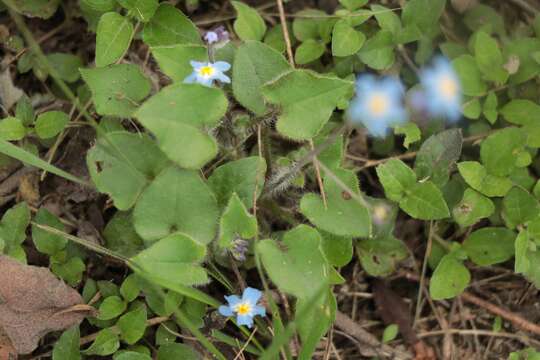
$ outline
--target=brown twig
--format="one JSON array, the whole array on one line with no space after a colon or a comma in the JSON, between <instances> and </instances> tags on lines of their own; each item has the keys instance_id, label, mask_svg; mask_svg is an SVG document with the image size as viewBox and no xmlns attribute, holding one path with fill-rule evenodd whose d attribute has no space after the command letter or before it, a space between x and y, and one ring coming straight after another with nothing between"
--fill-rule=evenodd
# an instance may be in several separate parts
<instances>
[{"instance_id":1,"label":"brown twig","mask_svg":"<svg viewBox=\"0 0 540 360\"><path fill-rule=\"evenodd\" d=\"M525 331L538 335L540 335L540 326L530 322L522 317L508 310L493 304L470 293L465 291L460 296L463 300L483 308L492 313L501 317L502 318L511 322L516 326ZM407 279L418 282L421 278L417 275L409 272L402 272L401 274ZM426 284L429 280L426 276Z\"/></svg>"}]
</instances>

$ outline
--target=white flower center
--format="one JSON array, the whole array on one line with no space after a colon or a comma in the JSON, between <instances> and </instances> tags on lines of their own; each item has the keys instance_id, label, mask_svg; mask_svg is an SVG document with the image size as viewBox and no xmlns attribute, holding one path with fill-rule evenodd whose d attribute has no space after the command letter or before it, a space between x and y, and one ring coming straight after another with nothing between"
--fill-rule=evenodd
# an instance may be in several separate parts
<instances>
[{"instance_id":1,"label":"white flower center","mask_svg":"<svg viewBox=\"0 0 540 360\"><path fill-rule=\"evenodd\" d=\"M450 99L456 96L458 90L458 86L455 80L451 77L447 75L444 75L440 80L439 85L439 89L443 96L446 98Z\"/></svg>"},{"instance_id":2,"label":"white flower center","mask_svg":"<svg viewBox=\"0 0 540 360\"><path fill-rule=\"evenodd\" d=\"M368 102L368 107L372 114L376 116L380 116L384 114L388 108L389 102L387 98L388 97L383 94L376 94L372 95Z\"/></svg>"}]
</instances>

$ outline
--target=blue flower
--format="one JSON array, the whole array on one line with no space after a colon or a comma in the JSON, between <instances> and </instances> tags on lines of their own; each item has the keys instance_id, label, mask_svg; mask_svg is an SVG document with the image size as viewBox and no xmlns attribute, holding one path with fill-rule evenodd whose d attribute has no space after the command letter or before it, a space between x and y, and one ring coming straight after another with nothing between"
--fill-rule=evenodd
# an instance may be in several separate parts
<instances>
[{"instance_id":1,"label":"blue flower","mask_svg":"<svg viewBox=\"0 0 540 360\"><path fill-rule=\"evenodd\" d=\"M219 37L217 33L213 31L208 31L204 36L205 41L209 44L211 44L215 43L219 41Z\"/></svg>"},{"instance_id":2,"label":"blue flower","mask_svg":"<svg viewBox=\"0 0 540 360\"><path fill-rule=\"evenodd\" d=\"M386 77L379 79L372 75L367 74L359 76L356 82L356 95L351 102L348 111L348 116L353 123L360 123L364 125L372 136L383 137L387 135L388 129L391 125L407 121L407 113L403 106L402 101L404 90L403 86L399 80L391 77Z\"/></svg>"},{"instance_id":3,"label":"blue flower","mask_svg":"<svg viewBox=\"0 0 540 360\"><path fill-rule=\"evenodd\" d=\"M450 122L455 122L461 117L461 86L457 75L448 59L441 56L435 58L431 67L422 70L420 74L420 81L423 88L423 105L428 114L433 117L446 117Z\"/></svg>"},{"instance_id":4,"label":"blue flower","mask_svg":"<svg viewBox=\"0 0 540 360\"><path fill-rule=\"evenodd\" d=\"M250 328L253 326L253 319L256 315L265 316L266 312L264 307L257 304L262 294L259 290L249 287L244 290L241 299L238 295L224 296L228 303L229 304L220 306L218 310L220 314L227 317L236 315L238 325L245 325Z\"/></svg>"},{"instance_id":5,"label":"blue flower","mask_svg":"<svg viewBox=\"0 0 540 360\"><path fill-rule=\"evenodd\" d=\"M228 63L223 61L219 61L214 63L208 62L203 62L191 61L190 63L194 70L194 72L184 79L184 83L198 83L207 86L211 86L215 80L225 83L230 83L230 78L223 73L230 69L231 65Z\"/></svg>"}]
</instances>

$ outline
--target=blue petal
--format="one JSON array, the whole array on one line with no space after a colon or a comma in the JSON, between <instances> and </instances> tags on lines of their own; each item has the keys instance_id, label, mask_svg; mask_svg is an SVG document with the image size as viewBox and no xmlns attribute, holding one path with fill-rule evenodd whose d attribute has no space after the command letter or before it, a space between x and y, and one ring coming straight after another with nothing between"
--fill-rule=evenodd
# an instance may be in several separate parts
<instances>
[{"instance_id":1,"label":"blue petal","mask_svg":"<svg viewBox=\"0 0 540 360\"><path fill-rule=\"evenodd\" d=\"M193 73L186 77L183 82L186 83L193 83L197 82L197 74L198 73L194 72Z\"/></svg>"},{"instance_id":2,"label":"blue petal","mask_svg":"<svg viewBox=\"0 0 540 360\"><path fill-rule=\"evenodd\" d=\"M213 64L214 67L222 72L227 71L231 68L231 65L229 63L222 61L218 61Z\"/></svg>"},{"instance_id":3,"label":"blue petal","mask_svg":"<svg viewBox=\"0 0 540 360\"><path fill-rule=\"evenodd\" d=\"M249 302L253 307L258 302L262 295L262 291L249 287L247 287L244 291L242 295L242 301L244 301Z\"/></svg>"},{"instance_id":4,"label":"blue petal","mask_svg":"<svg viewBox=\"0 0 540 360\"><path fill-rule=\"evenodd\" d=\"M237 305L242 301L239 296L235 295L231 295L229 296L225 296L226 301L228 302L230 307L233 308Z\"/></svg>"},{"instance_id":5,"label":"blue petal","mask_svg":"<svg viewBox=\"0 0 540 360\"><path fill-rule=\"evenodd\" d=\"M222 315L227 317L232 316L234 314L230 306L222 305L218 308L218 312Z\"/></svg>"},{"instance_id":6,"label":"blue petal","mask_svg":"<svg viewBox=\"0 0 540 360\"><path fill-rule=\"evenodd\" d=\"M190 61L191 66L196 70L200 69L202 67L206 66L207 64L206 62Z\"/></svg>"},{"instance_id":7,"label":"blue petal","mask_svg":"<svg viewBox=\"0 0 540 360\"><path fill-rule=\"evenodd\" d=\"M212 77L215 79L220 81L224 83L229 83L231 82L230 78L226 75L220 72L218 72Z\"/></svg>"},{"instance_id":8,"label":"blue petal","mask_svg":"<svg viewBox=\"0 0 540 360\"><path fill-rule=\"evenodd\" d=\"M250 328L252 327L253 323L253 317L249 315L238 315L237 318L237 324L240 325L245 325Z\"/></svg>"},{"instance_id":9,"label":"blue petal","mask_svg":"<svg viewBox=\"0 0 540 360\"><path fill-rule=\"evenodd\" d=\"M213 80L213 78L206 78L198 77L197 81L198 83L208 87L212 86Z\"/></svg>"},{"instance_id":10,"label":"blue petal","mask_svg":"<svg viewBox=\"0 0 540 360\"><path fill-rule=\"evenodd\" d=\"M266 316L266 310L263 306L255 305L252 311L253 316L257 315L264 316L262 317Z\"/></svg>"}]
</instances>

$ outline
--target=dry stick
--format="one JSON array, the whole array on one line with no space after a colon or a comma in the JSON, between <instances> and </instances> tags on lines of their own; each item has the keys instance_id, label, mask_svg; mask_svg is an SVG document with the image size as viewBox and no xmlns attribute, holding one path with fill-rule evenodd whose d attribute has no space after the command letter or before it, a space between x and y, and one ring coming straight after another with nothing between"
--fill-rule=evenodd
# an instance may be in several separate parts
<instances>
[{"instance_id":1,"label":"dry stick","mask_svg":"<svg viewBox=\"0 0 540 360\"><path fill-rule=\"evenodd\" d=\"M518 340L527 345L535 344L536 346L540 346L540 341L527 337L528 336L502 332L498 332L486 330L478 330L448 329L446 330L440 330L425 332L417 334L418 338L424 338L426 337L443 335L447 332L451 334L464 335L475 335L479 336L500 337L514 339Z\"/></svg>"},{"instance_id":2,"label":"dry stick","mask_svg":"<svg viewBox=\"0 0 540 360\"><path fill-rule=\"evenodd\" d=\"M286 17L283 4L283 0L276 0L278 8L281 25L283 33L284 40L286 44L288 58L290 65L294 68L295 66L290 37L286 21ZM326 196L320 170L318 158L315 156L313 156L313 164L315 168L316 176L318 184L325 209L327 208ZM310 138L309 143L311 150L312 151L316 150L313 141Z\"/></svg>"},{"instance_id":3,"label":"dry stick","mask_svg":"<svg viewBox=\"0 0 540 360\"><path fill-rule=\"evenodd\" d=\"M433 234L434 233L433 226L433 221L430 221L429 226L429 231L428 240L422 266L421 273L418 295L416 304L415 315L413 323L413 328L414 328L420 316L422 295L425 284L425 275L427 267L428 259L431 253Z\"/></svg>"},{"instance_id":4,"label":"dry stick","mask_svg":"<svg viewBox=\"0 0 540 360\"><path fill-rule=\"evenodd\" d=\"M460 295L463 300L474 304L485 309L490 312L503 318L511 322L515 325L523 330L533 333L540 336L540 326L530 322L522 317L510 311L493 304L474 295L468 292L464 292ZM402 272L401 274L406 278L413 281L419 281L419 277L415 274L408 272ZM426 282L430 281L426 276Z\"/></svg>"},{"instance_id":5,"label":"dry stick","mask_svg":"<svg viewBox=\"0 0 540 360\"><path fill-rule=\"evenodd\" d=\"M381 344L375 336L365 330L345 314L338 311L336 311L335 322L335 326L354 338L364 345L365 345L371 348L372 356L382 355L390 357L396 360L413 359L410 353L401 351L384 344Z\"/></svg>"}]
</instances>

